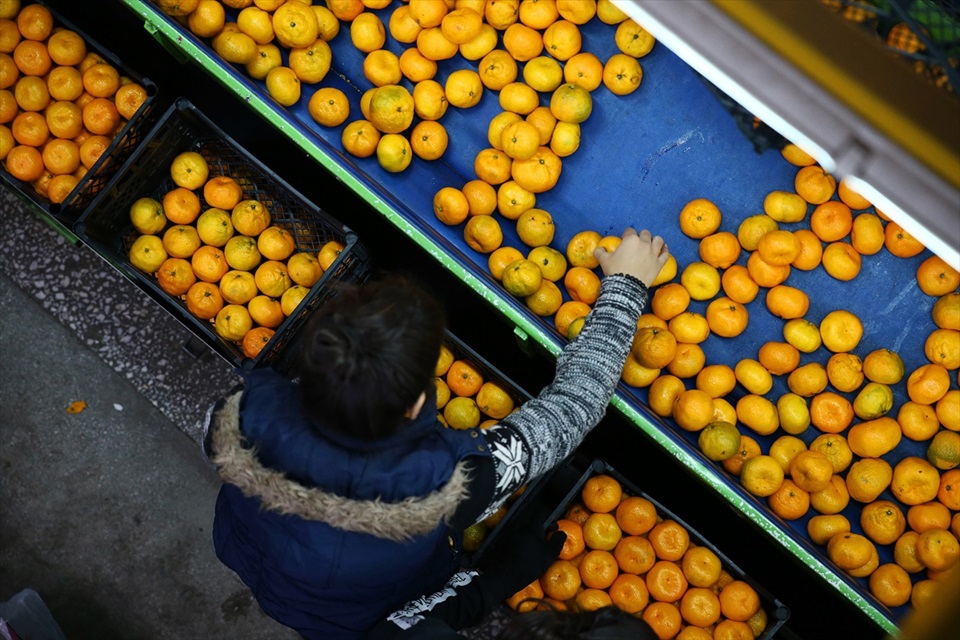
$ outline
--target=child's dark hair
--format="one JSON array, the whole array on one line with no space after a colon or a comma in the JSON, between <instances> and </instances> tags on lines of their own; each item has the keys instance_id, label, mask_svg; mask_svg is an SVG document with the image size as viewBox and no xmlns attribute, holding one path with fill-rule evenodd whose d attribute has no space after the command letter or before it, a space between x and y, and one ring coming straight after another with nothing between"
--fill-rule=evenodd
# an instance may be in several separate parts
<instances>
[{"instance_id":1,"label":"child's dark hair","mask_svg":"<svg viewBox=\"0 0 960 640\"><path fill-rule=\"evenodd\" d=\"M611 605L592 611L557 611L552 609L532 611L514 617L504 628L498 640L657 640L657 636L647 622Z\"/></svg>"},{"instance_id":2,"label":"child's dark hair","mask_svg":"<svg viewBox=\"0 0 960 640\"><path fill-rule=\"evenodd\" d=\"M369 440L390 436L406 419L406 412L414 404L421 393L431 388L441 347L444 341L446 317L442 304L421 285L406 276L395 274L380 277L361 287L351 286L340 290L336 296L313 313L300 336L294 372L299 378L305 413L316 423L351 436Z\"/></svg>"}]
</instances>

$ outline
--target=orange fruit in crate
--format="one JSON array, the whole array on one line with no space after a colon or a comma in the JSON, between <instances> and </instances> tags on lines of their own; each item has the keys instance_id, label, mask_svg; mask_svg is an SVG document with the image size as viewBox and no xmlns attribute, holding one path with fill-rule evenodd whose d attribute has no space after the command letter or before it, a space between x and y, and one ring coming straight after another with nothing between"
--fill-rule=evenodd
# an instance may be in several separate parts
<instances>
[{"instance_id":1,"label":"orange fruit in crate","mask_svg":"<svg viewBox=\"0 0 960 640\"><path fill-rule=\"evenodd\" d=\"M217 283L228 272L230 268L223 253L219 248L208 245L203 245L192 256L190 261L193 271L200 280L210 283Z\"/></svg>"},{"instance_id":2,"label":"orange fruit in crate","mask_svg":"<svg viewBox=\"0 0 960 640\"><path fill-rule=\"evenodd\" d=\"M323 269L320 265L319 261L311 252L300 252L292 255L287 261L288 272L293 282L308 288L314 285L319 280L323 273Z\"/></svg>"},{"instance_id":3,"label":"orange fruit in crate","mask_svg":"<svg viewBox=\"0 0 960 640\"><path fill-rule=\"evenodd\" d=\"M578 610L585 611L591 611L613 605L612 601L608 593L604 590L599 589L587 588L580 592L575 599L575 605Z\"/></svg>"},{"instance_id":4,"label":"orange fruit in crate","mask_svg":"<svg viewBox=\"0 0 960 640\"><path fill-rule=\"evenodd\" d=\"M498 99L498 103L503 110L513 112L521 115L526 116L534 112L540 105L540 100L538 92L523 82L516 81L512 81L503 86L500 90Z\"/></svg>"},{"instance_id":5,"label":"orange fruit in crate","mask_svg":"<svg viewBox=\"0 0 960 640\"><path fill-rule=\"evenodd\" d=\"M410 13L409 5L405 4L401 4L391 12L388 21L387 28L393 38L399 42L407 44L414 43L419 32L423 29Z\"/></svg>"},{"instance_id":6,"label":"orange fruit in crate","mask_svg":"<svg viewBox=\"0 0 960 640\"><path fill-rule=\"evenodd\" d=\"M584 586L594 589L607 589L614 581L619 573L619 567L616 560L610 551L598 549L590 549L584 556L577 567Z\"/></svg>"},{"instance_id":7,"label":"orange fruit in crate","mask_svg":"<svg viewBox=\"0 0 960 640\"><path fill-rule=\"evenodd\" d=\"M764 213L779 223L792 223L801 222L806 216L808 203L796 193L779 190L773 190L766 195L763 202Z\"/></svg>"},{"instance_id":8,"label":"orange fruit in crate","mask_svg":"<svg viewBox=\"0 0 960 640\"><path fill-rule=\"evenodd\" d=\"M45 120L51 135L58 138L70 138L79 150L79 141L75 139L81 135L83 128L81 109L73 103L65 100L60 100L50 104L45 111Z\"/></svg>"},{"instance_id":9,"label":"orange fruit in crate","mask_svg":"<svg viewBox=\"0 0 960 640\"><path fill-rule=\"evenodd\" d=\"M543 281L543 276L538 265L532 261L524 258L515 261L507 265L503 272L501 280L505 290L513 296L524 297L537 293Z\"/></svg>"},{"instance_id":10,"label":"orange fruit in crate","mask_svg":"<svg viewBox=\"0 0 960 640\"><path fill-rule=\"evenodd\" d=\"M544 42L540 32L519 22L515 22L505 29L502 36L502 46L517 61L526 62L533 59L542 53L544 46Z\"/></svg>"},{"instance_id":11,"label":"orange fruit in crate","mask_svg":"<svg viewBox=\"0 0 960 640\"><path fill-rule=\"evenodd\" d=\"M570 600L576 596L582 585L582 581L578 567L566 559L560 559L551 564L539 579L545 595L550 598L560 601Z\"/></svg>"},{"instance_id":12,"label":"orange fruit in crate","mask_svg":"<svg viewBox=\"0 0 960 640\"><path fill-rule=\"evenodd\" d=\"M446 374L454 360L454 354L448 346L442 344L440 354L438 357L435 373L436 376L442 376Z\"/></svg>"},{"instance_id":13,"label":"orange fruit in crate","mask_svg":"<svg viewBox=\"0 0 960 640\"><path fill-rule=\"evenodd\" d=\"M563 296L559 288L556 284L548 280L543 279L537 291L524 298L525 305L536 315L543 317L551 316L555 314L563 302Z\"/></svg>"},{"instance_id":14,"label":"orange fruit in crate","mask_svg":"<svg viewBox=\"0 0 960 640\"><path fill-rule=\"evenodd\" d=\"M765 397L757 394L747 394L740 397L736 403L736 414L739 421L759 435L771 435L780 425L778 411L776 405Z\"/></svg>"},{"instance_id":15,"label":"orange fruit in crate","mask_svg":"<svg viewBox=\"0 0 960 640\"><path fill-rule=\"evenodd\" d=\"M193 190L182 187L177 187L165 193L162 201L164 214L173 223L179 225L188 225L194 223L200 214L202 205L199 198Z\"/></svg>"},{"instance_id":16,"label":"orange fruit in crate","mask_svg":"<svg viewBox=\"0 0 960 640\"><path fill-rule=\"evenodd\" d=\"M615 547L613 554L621 572L636 575L641 575L647 572L657 560L656 553L648 539L644 536L638 535L627 535L622 537Z\"/></svg>"},{"instance_id":17,"label":"orange fruit in crate","mask_svg":"<svg viewBox=\"0 0 960 640\"><path fill-rule=\"evenodd\" d=\"M480 34L483 24L483 16L471 7L455 8L443 16L440 24L441 30L445 37L452 42L459 45L468 43Z\"/></svg>"},{"instance_id":18,"label":"orange fruit in crate","mask_svg":"<svg viewBox=\"0 0 960 640\"><path fill-rule=\"evenodd\" d=\"M257 295L247 303L247 307L253 321L259 325L270 328L276 328L282 323L285 317L279 300L265 295Z\"/></svg>"},{"instance_id":19,"label":"orange fruit in crate","mask_svg":"<svg viewBox=\"0 0 960 640\"><path fill-rule=\"evenodd\" d=\"M511 395L505 390L501 384L493 381L486 381L481 386L476 395L476 401L481 411L488 416L495 419L501 419L505 417L514 409L515 404Z\"/></svg>"},{"instance_id":20,"label":"orange fruit in crate","mask_svg":"<svg viewBox=\"0 0 960 640\"><path fill-rule=\"evenodd\" d=\"M195 227L187 225L175 225L168 228L163 234L162 239L164 248L171 257L180 258L190 258L196 250L200 247L201 243L198 232Z\"/></svg>"},{"instance_id":21,"label":"orange fruit in crate","mask_svg":"<svg viewBox=\"0 0 960 640\"><path fill-rule=\"evenodd\" d=\"M292 233L286 229L277 225L273 225L263 230L259 235L257 239L257 247L263 257L272 261L282 261L287 259L296 249L296 244Z\"/></svg>"},{"instance_id":22,"label":"orange fruit in crate","mask_svg":"<svg viewBox=\"0 0 960 640\"><path fill-rule=\"evenodd\" d=\"M840 434L832 434L828 433L819 435L810 442L809 447L810 451L818 451L822 453L830 460L834 473L840 473L847 469L852 461L852 452L846 438Z\"/></svg>"},{"instance_id":23,"label":"orange fruit in crate","mask_svg":"<svg viewBox=\"0 0 960 640\"><path fill-rule=\"evenodd\" d=\"M169 256L164 248L162 240L158 237L153 235L142 235L133 242L128 252L128 257L132 265L145 273L153 273L157 271L163 263Z\"/></svg>"},{"instance_id":24,"label":"orange fruit in crate","mask_svg":"<svg viewBox=\"0 0 960 640\"><path fill-rule=\"evenodd\" d=\"M224 254L228 264L232 269L244 271L251 271L259 265L262 259L261 254L257 246L257 239L252 237L243 235L239 235L230 237L224 246Z\"/></svg>"},{"instance_id":25,"label":"orange fruit in crate","mask_svg":"<svg viewBox=\"0 0 960 640\"><path fill-rule=\"evenodd\" d=\"M741 247L735 235L728 231L719 231L702 238L699 243L698 252L702 261L718 269L727 269L736 262L741 253Z\"/></svg>"},{"instance_id":26,"label":"orange fruit in crate","mask_svg":"<svg viewBox=\"0 0 960 640\"><path fill-rule=\"evenodd\" d=\"M445 379L452 392L457 396L466 397L471 397L477 394L485 381L484 377L477 367L465 359L456 359L451 364L447 371Z\"/></svg>"},{"instance_id":27,"label":"orange fruit in crate","mask_svg":"<svg viewBox=\"0 0 960 640\"><path fill-rule=\"evenodd\" d=\"M734 580L722 588L719 595L720 604L722 615L728 619L742 622L750 619L760 608L759 594L750 584L742 580Z\"/></svg>"},{"instance_id":28,"label":"orange fruit in crate","mask_svg":"<svg viewBox=\"0 0 960 640\"><path fill-rule=\"evenodd\" d=\"M760 395L766 394L773 387L773 378L769 371L760 363L756 360L748 358L744 358L737 362L734 368L735 377L740 384L750 393Z\"/></svg>"},{"instance_id":29,"label":"orange fruit in crate","mask_svg":"<svg viewBox=\"0 0 960 640\"><path fill-rule=\"evenodd\" d=\"M837 390L844 393L856 391L862 384L865 377L862 370L863 364L859 356L853 353L835 353L828 359L826 370L829 381Z\"/></svg>"},{"instance_id":30,"label":"orange fruit in crate","mask_svg":"<svg viewBox=\"0 0 960 640\"><path fill-rule=\"evenodd\" d=\"M746 329L749 319L749 315L745 306L724 296L715 299L708 304L705 314L711 330L715 334L722 337L735 337L739 335Z\"/></svg>"},{"instance_id":31,"label":"orange fruit in crate","mask_svg":"<svg viewBox=\"0 0 960 640\"><path fill-rule=\"evenodd\" d=\"M189 261L181 258L172 257L165 260L160 266L156 274L159 286L169 295L177 297L185 294L197 280Z\"/></svg>"},{"instance_id":32,"label":"orange fruit in crate","mask_svg":"<svg viewBox=\"0 0 960 640\"><path fill-rule=\"evenodd\" d=\"M894 400L892 390L888 385L872 382L868 382L860 391L854 401L853 405L856 415L864 421L874 422L884 416L892 408ZM891 418L886 420L895 423Z\"/></svg>"},{"instance_id":33,"label":"orange fruit in crate","mask_svg":"<svg viewBox=\"0 0 960 640\"><path fill-rule=\"evenodd\" d=\"M109 98L113 97L120 85L120 76L119 72L112 64L106 63L100 63L88 67L82 74L82 82L87 93L97 98Z\"/></svg>"},{"instance_id":34,"label":"orange fruit in crate","mask_svg":"<svg viewBox=\"0 0 960 640\"><path fill-rule=\"evenodd\" d=\"M501 132L499 147L510 157L516 159L525 159L533 156L541 145L539 131L531 123L518 119L506 125Z\"/></svg>"},{"instance_id":35,"label":"orange fruit in crate","mask_svg":"<svg viewBox=\"0 0 960 640\"><path fill-rule=\"evenodd\" d=\"M267 327L255 327L246 333L241 342L241 346L245 357L250 358L256 358L275 334L275 330Z\"/></svg>"},{"instance_id":36,"label":"orange fruit in crate","mask_svg":"<svg viewBox=\"0 0 960 640\"><path fill-rule=\"evenodd\" d=\"M651 530L657 521L657 507L647 499L641 496L627 496L617 505L616 512L617 523L624 533L633 536L640 536Z\"/></svg>"},{"instance_id":37,"label":"orange fruit in crate","mask_svg":"<svg viewBox=\"0 0 960 640\"><path fill-rule=\"evenodd\" d=\"M282 295L280 300L282 312L287 316L291 316L299 305L307 296L310 292L309 288L303 286L298 284L294 284L287 289Z\"/></svg>"},{"instance_id":38,"label":"orange fruit in crate","mask_svg":"<svg viewBox=\"0 0 960 640\"><path fill-rule=\"evenodd\" d=\"M713 585L719 580L722 568L722 563L718 555L707 546L695 546L689 548L685 553L681 562L681 568L689 584L695 587L709 587Z\"/></svg>"},{"instance_id":39,"label":"orange fruit in crate","mask_svg":"<svg viewBox=\"0 0 960 640\"><path fill-rule=\"evenodd\" d=\"M448 426L454 429L468 429L476 427L479 425L481 418L480 412L475 400L471 397L456 396L450 399L443 408L443 416Z\"/></svg>"},{"instance_id":40,"label":"orange fruit in crate","mask_svg":"<svg viewBox=\"0 0 960 640\"><path fill-rule=\"evenodd\" d=\"M325 271L329 270L334 262L345 249L346 245L342 242L335 240L330 240L325 243L318 252L317 257L321 267Z\"/></svg>"},{"instance_id":41,"label":"orange fruit in crate","mask_svg":"<svg viewBox=\"0 0 960 640\"><path fill-rule=\"evenodd\" d=\"M282 262L274 260L267 260L258 266L254 276L256 285L259 291L268 296L278 298L293 284L287 271L286 265Z\"/></svg>"},{"instance_id":42,"label":"orange fruit in crate","mask_svg":"<svg viewBox=\"0 0 960 640\"><path fill-rule=\"evenodd\" d=\"M120 115L114 102L107 98L95 98L82 107L82 116L84 125L89 132L98 135L112 135L116 130L120 122Z\"/></svg>"},{"instance_id":43,"label":"orange fruit in crate","mask_svg":"<svg viewBox=\"0 0 960 640\"><path fill-rule=\"evenodd\" d=\"M681 283L666 283L655 290L650 300L650 306L653 313L664 321L668 321L682 313L688 308L691 298L689 291Z\"/></svg>"},{"instance_id":44,"label":"orange fruit in crate","mask_svg":"<svg viewBox=\"0 0 960 640\"><path fill-rule=\"evenodd\" d=\"M678 608L675 604L668 602L652 602L642 611L641 618L648 623L658 638L673 638L680 632L682 625L682 618Z\"/></svg>"},{"instance_id":45,"label":"orange fruit in crate","mask_svg":"<svg viewBox=\"0 0 960 640\"><path fill-rule=\"evenodd\" d=\"M613 53L604 64L602 79L604 86L612 93L616 95L629 95L638 89L642 81L643 71L639 61L634 57L621 53Z\"/></svg>"},{"instance_id":46,"label":"orange fruit in crate","mask_svg":"<svg viewBox=\"0 0 960 640\"><path fill-rule=\"evenodd\" d=\"M924 250L924 245L899 224L893 221L889 221L885 226L884 231L885 238L884 245L889 252L893 255L902 258L908 258L916 256Z\"/></svg>"},{"instance_id":47,"label":"orange fruit in crate","mask_svg":"<svg viewBox=\"0 0 960 640\"><path fill-rule=\"evenodd\" d=\"M242 189L235 179L228 176L218 176L210 178L206 181L203 187L203 193L204 199L210 207L231 211L241 202L243 194Z\"/></svg>"},{"instance_id":48,"label":"orange fruit in crate","mask_svg":"<svg viewBox=\"0 0 960 640\"><path fill-rule=\"evenodd\" d=\"M533 610L544 597L544 592L538 577L529 584L505 600L505 604L513 610L521 613Z\"/></svg>"},{"instance_id":49,"label":"orange fruit in crate","mask_svg":"<svg viewBox=\"0 0 960 640\"><path fill-rule=\"evenodd\" d=\"M615 516L609 513L592 513L582 525L585 543L588 548L609 551L614 549L623 535L617 523Z\"/></svg>"},{"instance_id":50,"label":"orange fruit in crate","mask_svg":"<svg viewBox=\"0 0 960 640\"><path fill-rule=\"evenodd\" d=\"M673 519L665 519L655 525L647 534L647 538L659 559L674 562L681 560L690 546L690 536L685 527Z\"/></svg>"},{"instance_id":51,"label":"orange fruit in crate","mask_svg":"<svg viewBox=\"0 0 960 640\"><path fill-rule=\"evenodd\" d=\"M459 69L448 74L444 87L445 96L450 106L466 109L477 105L482 97L484 87L479 74L471 69Z\"/></svg>"},{"instance_id":52,"label":"orange fruit in crate","mask_svg":"<svg viewBox=\"0 0 960 640\"><path fill-rule=\"evenodd\" d=\"M661 373L661 369L656 369L645 367L639 364L632 353L628 353L621 375L621 380L626 384L633 387L648 387ZM579 333L582 328L584 320L581 318L572 323L568 331L568 339L573 340Z\"/></svg>"},{"instance_id":53,"label":"orange fruit in crate","mask_svg":"<svg viewBox=\"0 0 960 640\"><path fill-rule=\"evenodd\" d=\"M252 327L252 320L248 311L245 306L234 304L225 305L217 314L215 321L215 330L220 337L226 340L238 342L241 341Z\"/></svg>"},{"instance_id":54,"label":"orange fruit in crate","mask_svg":"<svg viewBox=\"0 0 960 640\"><path fill-rule=\"evenodd\" d=\"M960 511L960 470L956 469L950 469L941 474L937 495L937 499L943 504L953 511Z\"/></svg>"},{"instance_id":55,"label":"orange fruit in crate","mask_svg":"<svg viewBox=\"0 0 960 640\"><path fill-rule=\"evenodd\" d=\"M701 587L695 587L687 590L681 599L680 606L681 615L686 622L693 626L704 627L717 623L721 615L721 610L719 598L712 590Z\"/></svg>"},{"instance_id":56,"label":"orange fruit in crate","mask_svg":"<svg viewBox=\"0 0 960 640\"><path fill-rule=\"evenodd\" d=\"M896 385L903 377L905 372L903 360L897 353L885 348L881 348L870 352L862 361L862 370L865 377L871 381L889 385Z\"/></svg>"},{"instance_id":57,"label":"orange fruit in crate","mask_svg":"<svg viewBox=\"0 0 960 640\"><path fill-rule=\"evenodd\" d=\"M648 389L648 406L658 415L662 417L671 416L675 402L679 395L687 389L682 379L670 374L664 374L655 379Z\"/></svg>"},{"instance_id":58,"label":"orange fruit in crate","mask_svg":"<svg viewBox=\"0 0 960 640\"><path fill-rule=\"evenodd\" d=\"M412 163L413 153L408 138L399 134L388 133L382 136L377 144L376 153L378 162L382 168L391 173L398 173L404 171Z\"/></svg>"},{"instance_id":59,"label":"orange fruit in crate","mask_svg":"<svg viewBox=\"0 0 960 640\"><path fill-rule=\"evenodd\" d=\"M151 197L144 197L137 199L129 208L130 221L140 234L156 234L162 231L166 225L166 218L164 215L164 210L161 202Z\"/></svg>"},{"instance_id":60,"label":"orange fruit in crate","mask_svg":"<svg viewBox=\"0 0 960 640\"><path fill-rule=\"evenodd\" d=\"M12 55L16 68L26 76L42 77L46 75L54 65L46 46L41 42L30 40L22 40L15 47Z\"/></svg>"},{"instance_id":61,"label":"orange fruit in crate","mask_svg":"<svg viewBox=\"0 0 960 640\"><path fill-rule=\"evenodd\" d=\"M559 122L576 123L581 123L588 119L592 112L592 99L589 91L579 85L572 83L566 83L556 88L552 93L549 105L551 113Z\"/></svg>"},{"instance_id":62,"label":"orange fruit in crate","mask_svg":"<svg viewBox=\"0 0 960 640\"><path fill-rule=\"evenodd\" d=\"M585 547L585 543L583 537L583 532L581 524L571 519L565 518L561 518L557 522L558 531L563 531L566 535L566 539L558 557L562 560L571 560L584 551Z\"/></svg>"},{"instance_id":63,"label":"orange fruit in crate","mask_svg":"<svg viewBox=\"0 0 960 640\"><path fill-rule=\"evenodd\" d=\"M186 294L185 300L188 311L196 317L202 320L207 320L215 317L224 304L223 298L217 285L209 282L199 281L193 284L188 290Z\"/></svg>"},{"instance_id":64,"label":"orange fruit in crate","mask_svg":"<svg viewBox=\"0 0 960 640\"><path fill-rule=\"evenodd\" d=\"M813 396L810 405L810 416L812 424L823 433L841 433L851 424L854 414L852 403L842 395L829 391L824 391Z\"/></svg>"},{"instance_id":65,"label":"orange fruit in crate","mask_svg":"<svg viewBox=\"0 0 960 640\"><path fill-rule=\"evenodd\" d=\"M585 507L594 513L608 513L617 508L622 496L622 487L617 479L605 474L599 474L591 477L585 482L581 492L581 499Z\"/></svg>"},{"instance_id":66,"label":"orange fruit in crate","mask_svg":"<svg viewBox=\"0 0 960 640\"><path fill-rule=\"evenodd\" d=\"M679 601L688 588L688 582L679 565L675 562L667 560L659 560L645 573L645 582L650 595L659 602L666 603L673 603Z\"/></svg>"},{"instance_id":67,"label":"orange fruit in crate","mask_svg":"<svg viewBox=\"0 0 960 640\"><path fill-rule=\"evenodd\" d=\"M644 579L639 576L628 574L619 574L607 590L613 604L625 612L636 614L642 611L647 605L649 601L649 594Z\"/></svg>"},{"instance_id":68,"label":"orange fruit in crate","mask_svg":"<svg viewBox=\"0 0 960 640\"><path fill-rule=\"evenodd\" d=\"M436 61L445 60L451 58L457 54L459 50L458 45L448 40L444 35L440 27L432 27L430 28L425 28L417 34L416 45L419 51L427 58Z\"/></svg>"},{"instance_id":69,"label":"orange fruit in crate","mask_svg":"<svg viewBox=\"0 0 960 640\"><path fill-rule=\"evenodd\" d=\"M61 174L53 177L49 184L47 193L49 200L53 203L62 203L76 187L79 182L78 178L72 174ZM2 157L2 144L0 144L0 157Z\"/></svg>"},{"instance_id":70,"label":"orange fruit in crate","mask_svg":"<svg viewBox=\"0 0 960 640\"><path fill-rule=\"evenodd\" d=\"M555 327L560 334L564 336L568 335L569 330L571 326L577 319L584 318L588 315L591 309L590 305L580 302L571 300L561 304L554 317L554 323Z\"/></svg>"},{"instance_id":71,"label":"orange fruit in crate","mask_svg":"<svg viewBox=\"0 0 960 640\"><path fill-rule=\"evenodd\" d=\"M106 151L110 144L110 140L106 136L98 135L92 135L81 143L80 148L80 155L81 163L88 169L92 169Z\"/></svg>"},{"instance_id":72,"label":"orange fruit in crate","mask_svg":"<svg viewBox=\"0 0 960 640\"><path fill-rule=\"evenodd\" d=\"M195 151L186 151L178 154L171 163L170 168L171 178L177 186L192 190L200 189L209 178L209 167L207 162L201 154Z\"/></svg>"},{"instance_id":73,"label":"orange fruit in crate","mask_svg":"<svg viewBox=\"0 0 960 640\"><path fill-rule=\"evenodd\" d=\"M826 488L819 491L810 493L810 505L817 513L827 515L832 515L840 513L848 506L850 499L849 492L846 486L845 479L841 476L836 474L831 477L830 482Z\"/></svg>"},{"instance_id":74,"label":"orange fruit in crate","mask_svg":"<svg viewBox=\"0 0 960 640\"><path fill-rule=\"evenodd\" d=\"M834 473L833 464L827 456L818 450L809 450L801 451L791 460L789 467L789 475L799 488L809 492L821 491L828 487Z\"/></svg>"},{"instance_id":75,"label":"orange fruit in crate","mask_svg":"<svg viewBox=\"0 0 960 640\"><path fill-rule=\"evenodd\" d=\"M531 249L526 258L538 264L542 273L544 279L556 282L564 278L567 271L567 264L565 256L554 248L547 246L539 246Z\"/></svg>"},{"instance_id":76,"label":"orange fruit in crate","mask_svg":"<svg viewBox=\"0 0 960 640\"><path fill-rule=\"evenodd\" d=\"M535 109L525 116L525 120L536 128L540 135L540 144L545 145L549 144L553 136L554 131L558 122L551 112L548 106L540 106ZM509 114L511 112L504 112Z\"/></svg>"},{"instance_id":77,"label":"orange fruit in crate","mask_svg":"<svg viewBox=\"0 0 960 640\"><path fill-rule=\"evenodd\" d=\"M10 127L13 137L18 143L28 145L34 147L44 147L43 151L45 150L45 146L50 138L50 130L45 117L41 114L36 112L26 111L17 115Z\"/></svg>"}]
</instances>

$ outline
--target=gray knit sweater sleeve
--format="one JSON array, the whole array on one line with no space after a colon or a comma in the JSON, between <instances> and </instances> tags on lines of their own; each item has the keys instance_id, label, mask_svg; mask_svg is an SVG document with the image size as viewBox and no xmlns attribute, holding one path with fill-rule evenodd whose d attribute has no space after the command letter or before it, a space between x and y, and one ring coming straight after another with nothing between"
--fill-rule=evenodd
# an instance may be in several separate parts
<instances>
[{"instance_id":1,"label":"gray knit sweater sleeve","mask_svg":"<svg viewBox=\"0 0 960 640\"><path fill-rule=\"evenodd\" d=\"M558 359L554 379L538 396L524 403L520 409L485 431L493 457L497 482L493 501L487 513L491 513L520 487L557 465L577 447L586 435L602 418L618 383L636 331L636 323L647 300L647 288L637 279L622 274L603 278L599 296L579 335L564 348Z\"/></svg>"}]
</instances>

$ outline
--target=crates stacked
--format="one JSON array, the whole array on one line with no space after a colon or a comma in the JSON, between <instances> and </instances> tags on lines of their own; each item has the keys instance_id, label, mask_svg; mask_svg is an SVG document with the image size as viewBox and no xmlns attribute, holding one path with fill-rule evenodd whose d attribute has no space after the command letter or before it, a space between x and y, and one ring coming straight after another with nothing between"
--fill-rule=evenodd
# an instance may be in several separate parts
<instances>
[{"instance_id":1,"label":"crates stacked","mask_svg":"<svg viewBox=\"0 0 960 640\"><path fill-rule=\"evenodd\" d=\"M27 29L30 36L17 34L19 38L12 51L4 52L12 61L30 59L31 47L38 60L47 59L47 70L42 73L28 63L17 64L12 70L14 77L4 80L4 113L11 116L1 124L7 128L14 145L32 145L17 138L16 117L49 116L51 105L57 105L61 113L70 110L71 118L79 116L85 105L96 98L116 105L119 129L90 131L85 120L81 135L64 138L76 144L79 150L88 139L88 146L98 145L96 152L90 151L90 160L81 162L76 171L69 173L76 179L51 193L51 183L56 176L47 166L37 180L26 180L15 177L7 167L7 156L0 163L0 180L41 211L69 228L129 157L159 115L155 102L158 90L153 82L120 60L106 48L54 10L40 2L22 6L21 10L42 14L37 21L25 15L22 29ZM102 63L112 68L121 87L114 93L95 96L83 86L76 86L89 67ZM35 40L28 23L44 23L49 15L52 20L52 32L41 40ZM133 99L141 102L137 108L134 103L122 104L122 95L133 96L135 86L138 94ZM54 126L46 138L47 143L57 138L62 131ZM49 94L42 102L33 102L28 95ZM29 109L20 104L26 96ZM82 160L88 157L85 151L80 154ZM64 130L74 125L63 124ZM58 45L53 43L57 38L62 42ZM63 43L69 38L69 45Z\"/></svg>"},{"instance_id":2,"label":"crates stacked","mask_svg":"<svg viewBox=\"0 0 960 640\"><path fill-rule=\"evenodd\" d=\"M361 283L367 279L370 269L368 253L354 232L308 200L228 136L186 99L178 99L166 112L110 183L81 217L74 228L78 237L129 279L140 287L216 352L233 365L245 368L280 364L285 350L312 309L334 295L338 284ZM175 188L170 169L172 160L182 152L195 151L205 159L211 176L231 176L243 187L243 198L261 203L270 213L271 224L291 233L297 251L316 254L331 241L339 244L341 251L291 313L286 314L265 346L255 356L245 352L239 340L224 339L209 319L202 319L190 311L183 296L172 296L159 285L155 274L145 273L131 264L129 256L132 245L142 234L133 227L130 215L131 205L140 198L151 197L158 201ZM167 222L165 230L175 226Z\"/></svg>"}]
</instances>

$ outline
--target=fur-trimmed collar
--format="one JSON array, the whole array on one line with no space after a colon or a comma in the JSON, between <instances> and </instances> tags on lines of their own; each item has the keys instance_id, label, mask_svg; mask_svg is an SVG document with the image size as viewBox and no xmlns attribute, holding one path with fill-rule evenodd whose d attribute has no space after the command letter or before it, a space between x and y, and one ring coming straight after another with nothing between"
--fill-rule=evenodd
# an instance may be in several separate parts
<instances>
[{"instance_id":1,"label":"fur-trimmed collar","mask_svg":"<svg viewBox=\"0 0 960 640\"><path fill-rule=\"evenodd\" d=\"M259 498L262 508L284 515L292 515L308 520L323 522L335 528L400 542L428 533L453 516L459 504L468 498L469 466L466 461L459 462L445 485L425 496L407 498L397 503L388 503L378 500L355 500L297 483L280 472L263 466L257 458L255 448L244 447L245 439L240 430L239 411L241 391L226 399L224 406L211 420L213 461L223 481L238 487L245 496Z\"/></svg>"}]
</instances>

